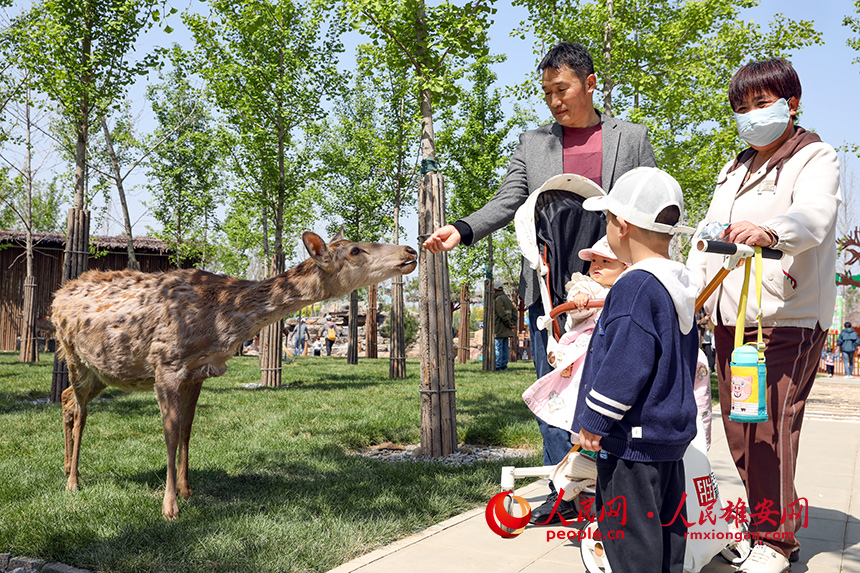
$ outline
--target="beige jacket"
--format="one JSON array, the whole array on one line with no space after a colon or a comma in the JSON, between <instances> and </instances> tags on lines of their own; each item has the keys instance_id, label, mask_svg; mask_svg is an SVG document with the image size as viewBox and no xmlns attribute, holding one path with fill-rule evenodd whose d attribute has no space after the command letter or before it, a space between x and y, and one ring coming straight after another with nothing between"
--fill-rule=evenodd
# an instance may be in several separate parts
<instances>
[{"instance_id":1,"label":"beige jacket","mask_svg":"<svg viewBox=\"0 0 860 573\"><path fill-rule=\"evenodd\" d=\"M749 167L749 162L727 174L731 161L722 170L707 214L700 226L713 221L728 223L747 220L757 225L770 227L780 237L776 248L786 253L781 260L763 260L762 326L787 326L828 329L832 322L836 292L835 278L836 252L835 225L838 207L842 200L839 182L839 167L836 151L827 143L817 142L805 146L785 162L777 180L775 169L765 175L764 167L743 183ZM743 268L732 271L704 307L715 324L735 326L737 319L739 297L743 281ZM702 253L695 249L695 239L686 265L699 274L704 286L717 273L724 261L724 256ZM758 309L752 273L746 315L746 326L754 326Z\"/></svg>"}]
</instances>

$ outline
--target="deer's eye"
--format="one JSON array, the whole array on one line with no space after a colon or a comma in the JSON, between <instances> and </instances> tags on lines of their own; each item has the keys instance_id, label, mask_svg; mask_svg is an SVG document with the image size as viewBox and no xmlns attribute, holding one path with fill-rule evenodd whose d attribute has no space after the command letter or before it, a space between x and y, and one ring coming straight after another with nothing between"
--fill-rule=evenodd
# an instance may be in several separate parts
<instances>
[{"instance_id":1,"label":"deer's eye","mask_svg":"<svg viewBox=\"0 0 860 573\"><path fill-rule=\"evenodd\" d=\"M360 254L360 252L361 252L359 248L354 246L354 247L351 248L350 253L352 256L356 256Z\"/></svg>"}]
</instances>

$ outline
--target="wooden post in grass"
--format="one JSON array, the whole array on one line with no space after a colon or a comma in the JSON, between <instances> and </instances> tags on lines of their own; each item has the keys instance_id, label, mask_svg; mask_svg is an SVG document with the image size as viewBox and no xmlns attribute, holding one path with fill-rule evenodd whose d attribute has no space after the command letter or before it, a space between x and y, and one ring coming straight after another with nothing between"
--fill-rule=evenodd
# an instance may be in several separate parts
<instances>
[{"instance_id":1,"label":"wooden post in grass","mask_svg":"<svg viewBox=\"0 0 860 573\"><path fill-rule=\"evenodd\" d=\"M347 361L348 364L358 364L359 343L358 336L358 292L355 290L350 293L349 320L348 328Z\"/></svg>"},{"instance_id":2,"label":"wooden post in grass","mask_svg":"<svg viewBox=\"0 0 860 573\"><path fill-rule=\"evenodd\" d=\"M492 272L489 271L485 280L484 289L484 309L483 332L482 342L483 346L482 353L482 370L487 371L495 371L494 314L494 303L495 293L493 283Z\"/></svg>"},{"instance_id":3,"label":"wooden post in grass","mask_svg":"<svg viewBox=\"0 0 860 573\"><path fill-rule=\"evenodd\" d=\"M366 358L377 358L378 354L377 335L378 337L377 326L377 297L378 285L374 284L369 286L368 293L367 311L365 324L366 344Z\"/></svg>"},{"instance_id":4,"label":"wooden post in grass","mask_svg":"<svg viewBox=\"0 0 860 573\"><path fill-rule=\"evenodd\" d=\"M261 368L261 384L266 387L279 388L282 380L282 358L280 345L282 324L280 320L263 328L260 335L259 361Z\"/></svg>"},{"instance_id":5,"label":"wooden post in grass","mask_svg":"<svg viewBox=\"0 0 860 573\"><path fill-rule=\"evenodd\" d=\"M460 316L459 321L458 344L459 348L458 353L458 363L462 364L466 364L469 358L470 352L470 341L471 337L470 330L470 290L468 282L464 282L461 286L460 301Z\"/></svg>"},{"instance_id":6,"label":"wooden post in grass","mask_svg":"<svg viewBox=\"0 0 860 573\"><path fill-rule=\"evenodd\" d=\"M446 456L456 451L457 442L454 373L453 338L450 307L450 289L447 260L447 252L433 253L426 249L419 249L419 281L421 372L420 392L421 396L421 446L423 454L432 457ZM445 224L444 183L442 176L435 171L435 161L425 161L421 168L425 173L419 184L418 194L419 226L419 235L424 238Z\"/></svg>"}]
</instances>

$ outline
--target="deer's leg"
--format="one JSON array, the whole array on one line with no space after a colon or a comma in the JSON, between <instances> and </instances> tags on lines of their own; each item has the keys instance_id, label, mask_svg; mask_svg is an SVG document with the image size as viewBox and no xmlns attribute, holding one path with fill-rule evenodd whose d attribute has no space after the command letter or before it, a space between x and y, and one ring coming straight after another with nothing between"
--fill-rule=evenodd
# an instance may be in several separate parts
<instances>
[{"instance_id":1,"label":"deer's leg","mask_svg":"<svg viewBox=\"0 0 860 573\"><path fill-rule=\"evenodd\" d=\"M71 473L73 445L73 432L75 416L75 412L77 408L77 403L74 394L74 389L70 386L63 391L61 396L63 419L63 424L65 448L64 455L64 471L67 476ZM71 487L71 482L67 486L68 489L76 489L76 482L75 488Z\"/></svg>"},{"instance_id":2,"label":"deer's leg","mask_svg":"<svg viewBox=\"0 0 860 573\"><path fill-rule=\"evenodd\" d=\"M78 469L81 440L87 417L87 404L106 387L90 372L73 360L68 360L70 387L63 391L62 398L65 450L64 469L69 476L67 484L67 490L76 490L78 486L79 474Z\"/></svg>"},{"instance_id":3,"label":"deer's leg","mask_svg":"<svg viewBox=\"0 0 860 573\"><path fill-rule=\"evenodd\" d=\"M177 495L184 499L191 497L193 493L190 487L188 466L190 433L196 409L196 406L202 386L203 380L184 384L180 389L180 434L178 447L177 468Z\"/></svg>"},{"instance_id":4,"label":"deer's leg","mask_svg":"<svg viewBox=\"0 0 860 573\"><path fill-rule=\"evenodd\" d=\"M174 378L165 379L158 375L155 388L162 415L164 435L167 449L167 470L165 492L163 501L162 512L165 519L173 520L178 517L179 511L176 493L176 455L180 437L181 418L180 411L180 382Z\"/></svg>"}]
</instances>

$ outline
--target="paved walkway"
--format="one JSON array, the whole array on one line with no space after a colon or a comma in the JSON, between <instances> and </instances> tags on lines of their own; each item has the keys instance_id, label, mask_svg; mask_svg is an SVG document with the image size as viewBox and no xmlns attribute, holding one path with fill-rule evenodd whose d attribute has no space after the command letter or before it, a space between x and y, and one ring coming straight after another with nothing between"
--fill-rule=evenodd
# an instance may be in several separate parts
<instances>
[{"instance_id":1,"label":"paved walkway","mask_svg":"<svg viewBox=\"0 0 860 573\"><path fill-rule=\"evenodd\" d=\"M810 527L800 530L798 537L802 543L800 561L792 566L793 573L813 572L817 573L860 572L860 384L858 379L823 378L815 385L804 424L798 461L797 491L810 502ZM391 573L407 571L411 573L490 573L578 573L586 571L580 560L578 541L547 541L546 527L528 527L520 536L505 540L491 532L484 519L484 507L480 507L436 525L421 533L369 553L334 569L329 573ZM744 491L729 454L721 422L716 415L712 431L713 444L709 456L724 500L744 499ZM546 492L546 480L540 480L516 491L534 507L542 502ZM735 569L717 556L703 569L703 573L732 573Z\"/></svg>"}]
</instances>

